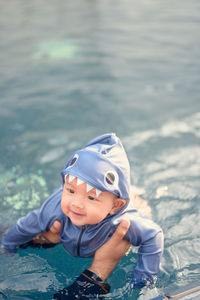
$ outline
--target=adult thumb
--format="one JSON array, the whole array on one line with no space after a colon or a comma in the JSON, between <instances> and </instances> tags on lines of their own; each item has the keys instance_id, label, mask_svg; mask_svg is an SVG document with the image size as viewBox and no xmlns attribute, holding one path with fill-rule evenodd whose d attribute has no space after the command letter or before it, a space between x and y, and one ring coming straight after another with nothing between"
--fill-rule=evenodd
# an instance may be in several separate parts
<instances>
[{"instance_id":1,"label":"adult thumb","mask_svg":"<svg viewBox=\"0 0 200 300\"><path fill-rule=\"evenodd\" d=\"M122 240L126 234L128 230L130 225L130 221L126 220L122 220L118 226L114 234L113 233L113 238L115 241L116 243L117 241L120 242L120 240Z\"/></svg>"},{"instance_id":2,"label":"adult thumb","mask_svg":"<svg viewBox=\"0 0 200 300\"><path fill-rule=\"evenodd\" d=\"M56 234L60 233L61 229L61 223L57 220L55 220L50 229L51 232L55 234Z\"/></svg>"}]
</instances>

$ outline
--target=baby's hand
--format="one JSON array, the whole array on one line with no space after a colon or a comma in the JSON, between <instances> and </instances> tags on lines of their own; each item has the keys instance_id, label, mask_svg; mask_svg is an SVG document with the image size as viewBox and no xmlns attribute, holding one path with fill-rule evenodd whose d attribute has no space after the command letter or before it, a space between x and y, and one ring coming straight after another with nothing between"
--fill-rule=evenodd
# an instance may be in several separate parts
<instances>
[{"instance_id":1,"label":"baby's hand","mask_svg":"<svg viewBox=\"0 0 200 300\"><path fill-rule=\"evenodd\" d=\"M56 220L52 225L49 231L45 233L42 233L38 235L34 238L33 237L33 242L38 244L53 243L55 244L60 243L60 238L61 224L60 222Z\"/></svg>"}]
</instances>

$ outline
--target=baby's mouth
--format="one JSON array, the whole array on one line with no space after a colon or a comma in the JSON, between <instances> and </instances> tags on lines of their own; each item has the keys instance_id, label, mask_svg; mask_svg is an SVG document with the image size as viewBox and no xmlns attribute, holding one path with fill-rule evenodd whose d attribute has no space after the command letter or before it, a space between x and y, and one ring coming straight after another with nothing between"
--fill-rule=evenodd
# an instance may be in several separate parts
<instances>
[{"instance_id":1,"label":"baby's mouth","mask_svg":"<svg viewBox=\"0 0 200 300\"><path fill-rule=\"evenodd\" d=\"M84 214L79 212L73 211L71 211L72 215L79 217L83 217L84 215Z\"/></svg>"}]
</instances>

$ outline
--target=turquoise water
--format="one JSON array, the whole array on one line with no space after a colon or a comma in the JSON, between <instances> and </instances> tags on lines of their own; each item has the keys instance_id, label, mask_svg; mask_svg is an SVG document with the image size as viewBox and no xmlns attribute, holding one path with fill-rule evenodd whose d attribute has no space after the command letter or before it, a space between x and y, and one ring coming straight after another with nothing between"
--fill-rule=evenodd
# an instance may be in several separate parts
<instances>
[{"instance_id":1,"label":"turquoise water","mask_svg":"<svg viewBox=\"0 0 200 300\"><path fill-rule=\"evenodd\" d=\"M200 220L199 216L200 134L200 43L199 39L200 21L199 13L200 5L198 0L161 1L157 0L93 1L24 1L0 2L0 185L0 214L2 231L31 209L39 207L45 198L57 188L61 179L59 173L70 154L92 138L103 133L114 131L121 137L130 158L132 183L147 190L145 196L152 208L153 219L162 226L165 236L165 250L156 290L130 291L126 285L136 260L136 253L131 253L121 261L108 280L112 287L112 292L108 299L149 299L154 296L162 294L164 290L200 280ZM43 250L24 250L11 257L0 257L0 299L51 299L53 292L72 282L79 273L90 264L90 260L73 258L65 253L60 245L53 249Z\"/></svg>"}]
</instances>

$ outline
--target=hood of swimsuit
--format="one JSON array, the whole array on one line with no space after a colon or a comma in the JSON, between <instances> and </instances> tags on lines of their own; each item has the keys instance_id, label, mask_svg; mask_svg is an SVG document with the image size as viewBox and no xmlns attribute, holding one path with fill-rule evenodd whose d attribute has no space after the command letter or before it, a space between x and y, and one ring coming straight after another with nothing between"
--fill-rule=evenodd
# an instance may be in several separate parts
<instances>
[{"instance_id":1,"label":"hood of swimsuit","mask_svg":"<svg viewBox=\"0 0 200 300\"><path fill-rule=\"evenodd\" d=\"M120 140L115 133L111 133L102 135L90 141L84 148L74 152L73 154L67 162L64 168L61 173L64 185L65 177L69 174L72 176L76 177L90 185L101 191L106 191L111 192L121 198L127 201L126 208L128 204L130 199L130 167L128 159L126 153L122 144Z\"/></svg>"}]
</instances>

